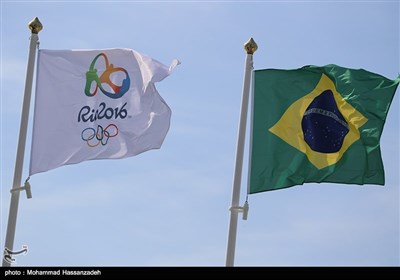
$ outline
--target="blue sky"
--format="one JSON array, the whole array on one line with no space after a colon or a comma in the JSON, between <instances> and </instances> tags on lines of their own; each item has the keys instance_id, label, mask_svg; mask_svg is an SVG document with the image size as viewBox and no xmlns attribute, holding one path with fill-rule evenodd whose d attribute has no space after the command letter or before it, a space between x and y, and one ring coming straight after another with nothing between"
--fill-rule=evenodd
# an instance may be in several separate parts
<instances>
[{"instance_id":1,"label":"blue sky","mask_svg":"<svg viewBox=\"0 0 400 280\"><path fill-rule=\"evenodd\" d=\"M131 48L148 55L168 65L175 57L182 62L167 79L157 84L158 91L172 109L171 127L162 147L128 159L91 161L62 167L31 177L33 199L21 195L14 249L28 245L28 254L17 256L17 265L26 266L224 266L225 260L233 173L245 56L243 44L252 36L260 47L254 55L254 69L273 68L294 69L310 64L323 65L332 63L351 68L363 68L395 80L400 72L400 1L117 1L1 1L1 222L1 246L4 246L22 102L30 33L26 24L37 15L45 28L39 33L40 49L76 49ZM382 155L385 167L386 183L384 187L368 185L308 184L278 191L256 194L249 197L250 210L247 222L239 219L235 263L239 266L394 266L400 265L399 166L399 89L389 112L381 140ZM30 122L23 177L27 177L28 171L31 131ZM242 189L240 202L244 203L248 147L246 149Z\"/></svg>"}]
</instances>

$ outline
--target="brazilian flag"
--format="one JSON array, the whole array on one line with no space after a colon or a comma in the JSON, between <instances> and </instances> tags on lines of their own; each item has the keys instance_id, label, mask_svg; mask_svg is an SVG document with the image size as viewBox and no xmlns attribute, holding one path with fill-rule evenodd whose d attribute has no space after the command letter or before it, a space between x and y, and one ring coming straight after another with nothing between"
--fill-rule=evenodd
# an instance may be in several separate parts
<instances>
[{"instance_id":1,"label":"brazilian flag","mask_svg":"<svg viewBox=\"0 0 400 280\"><path fill-rule=\"evenodd\" d=\"M254 71L254 91L250 164L250 193L254 193L284 188L309 182L326 182L352 184L373 184L384 185L384 172L379 143L386 117L396 89L400 81L400 77L393 81L377 74L360 69L350 69L331 64L323 67L307 66L293 70L282 70L270 69Z\"/></svg>"}]
</instances>

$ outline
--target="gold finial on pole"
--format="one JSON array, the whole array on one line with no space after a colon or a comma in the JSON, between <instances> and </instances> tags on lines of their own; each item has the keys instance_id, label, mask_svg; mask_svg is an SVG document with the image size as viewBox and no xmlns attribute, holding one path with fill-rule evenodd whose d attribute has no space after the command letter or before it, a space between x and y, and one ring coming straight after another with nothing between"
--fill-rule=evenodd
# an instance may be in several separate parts
<instances>
[{"instance_id":1,"label":"gold finial on pole","mask_svg":"<svg viewBox=\"0 0 400 280\"><path fill-rule=\"evenodd\" d=\"M31 31L32 34L38 34L43 28L43 26L39 20L38 17L36 17L31 21L29 22L28 26Z\"/></svg>"},{"instance_id":2,"label":"gold finial on pole","mask_svg":"<svg viewBox=\"0 0 400 280\"><path fill-rule=\"evenodd\" d=\"M250 38L244 45L244 49L246 50L247 54L254 54L254 53L257 49L258 47L256 43L253 38Z\"/></svg>"}]
</instances>

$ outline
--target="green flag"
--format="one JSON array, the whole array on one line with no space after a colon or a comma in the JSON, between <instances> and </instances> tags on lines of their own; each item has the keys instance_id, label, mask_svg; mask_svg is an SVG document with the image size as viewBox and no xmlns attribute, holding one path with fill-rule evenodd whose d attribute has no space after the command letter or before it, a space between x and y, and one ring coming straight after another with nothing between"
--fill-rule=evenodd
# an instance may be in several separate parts
<instances>
[{"instance_id":1,"label":"green flag","mask_svg":"<svg viewBox=\"0 0 400 280\"><path fill-rule=\"evenodd\" d=\"M326 182L352 184L373 184L384 185L384 172L379 143L386 117L392 100L400 79L390 80L380 75L363 70L348 69L334 65L328 65L323 67L309 66L293 70L282 70L268 69L255 71L250 170L250 193L254 193L284 188L309 182Z\"/></svg>"}]
</instances>

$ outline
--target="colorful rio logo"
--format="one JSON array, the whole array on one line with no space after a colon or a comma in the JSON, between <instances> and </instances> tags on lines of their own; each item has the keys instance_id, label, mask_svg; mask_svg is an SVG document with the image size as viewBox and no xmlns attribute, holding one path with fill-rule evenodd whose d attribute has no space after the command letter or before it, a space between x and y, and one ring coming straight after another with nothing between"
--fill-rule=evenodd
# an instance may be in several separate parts
<instances>
[{"instance_id":1,"label":"colorful rio logo","mask_svg":"<svg viewBox=\"0 0 400 280\"><path fill-rule=\"evenodd\" d=\"M122 97L130 88L130 78L128 73L123 67L114 67L114 65L109 63L109 59L105 53L100 53L95 56L90 65L89 69L86 73L86 83L84 91L85 95L89 97L92 97L96 95L99 89L103 94L112 99L117 99ZM108 107L103 101L97 109L91 108L89 106L85 106L79 111L78 118L78 122L94 122L101 119L124 119L127 115L125 107L127 103L123 104L121 108L114 108ZM110 124L104 127L98 124L96 129L92 126L84 129L81 134L81 139L86 142L89 147L104 146L108 143L110 138L118 136L119 131L117 125L113 124ZM105 69L99 77L98 71L95 67L97 61L100 57L104 57Z\"/></svg>"},{"instance_id":2,"label":"colorful rio logo","mask_svg":"<svg viewBox=\"0 0 400 280\"><path fill-rule=\"evenodd\" d=\"M129 89L130 85L130 78L128 72L124 68L120 67L114 67L113 64L110 64L107 55L103 53L99 53L93 60L90 65L89 69L86 73L86 77L85 94L90 97L95 96L99 88L108 98L117 99L122 97ZM125 75L121 85L116 85L113 81L112 82L110 76L117 72L123 72ZM99 76L95 65L99 57L103 56L105 63L105 69L103 73ZM92 92L93 81L96 84ZM108 85L107 89L104 88L103 84Z\"/></svg>"}]
</instances>

